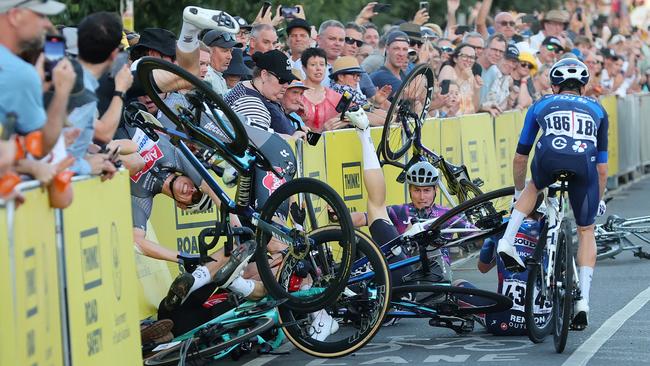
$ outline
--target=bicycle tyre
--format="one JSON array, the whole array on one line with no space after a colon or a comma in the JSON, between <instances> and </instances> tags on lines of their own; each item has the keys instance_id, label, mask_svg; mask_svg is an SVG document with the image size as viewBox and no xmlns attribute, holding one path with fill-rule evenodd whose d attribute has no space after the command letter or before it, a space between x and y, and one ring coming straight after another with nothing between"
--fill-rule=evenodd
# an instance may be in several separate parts
<instances>
[{"instance_id":1,"label":"bicycle tyre","mask_svg":"<svg viewBox=\"0 0 650 366\"><path fill-rule=\"evenodd\" d=\"M339 267L336 272L336 276L327 280L327 286L323 286L324 291L309 297L295 297L278 283L268 260L266 245L272 238L271 234L258 228L256 235L258 246L255 254L258 271L261 279L270 295L277 299L288 299L283 305L295 310L316 311L333 302L341 293L345 287L349 277L352 265L352 257L355 250L354 229L349 211L338 193L328 185L318 180L311 178L297 178L280 186L266 201L260 213L260 221L271 222L273 217L286 200L299 194L313 194L319 196L319 200L324 200L337 216L342 232L340 244L342 250ZM296 259L289 252L282 262ZM308 237L312 233L307 233Z\"/></svg>"},{"instance_id":2,"label":"bicycle tyre","mask_svg":"<svg viewBox=\"0 0 650 366\"><path fill-rule=\"evenodd\" d=\"M461 188L457 195L459 202L463 202L473 198L475 198L483 194L482 190L471 181L462 178L459 182Z\"/></svg>"},{"instance_id":3,"label":"bicycle tyre","mask_svg":"<svg viewBox=\"0 0 650 366\"><path fill-rule=\"evenodd\" d=\"M608 240L606 241L596 242L597 246L596 251L597 249L597 253L596 260L602 260L608 258L613 258L617 255L621 253L623 249L619 241Z\"/></svg>"},{"instance_id":4,"label":"bicycle tyre","mask_svg":"<svg viewBox=\"0 0 650 366\"><path fill-rule=\"evenodd\" d=\"M571 224L566 218L561 224L560 230L558 234L558 242L556 254L555 276L555 284L553 292L554 330L554 345L557 353L561 353L564 351L566 344L573 311L574 271L573 260L571 229ZM561 282L561 286L556 285Z\"/></svg>"},{"instance_id":5,"label":"bicycle tyre","mask_svg":"<svg viewBox=\"0 0 650 366\"><path fill-rule=\"evenodd\" d=\"M223 141L229 151L228 152L238 156L242 156L248 147L248 135L242 122L237 115L209 85L200 80L194 75L175 64L158 58L150 57L145 57L139 60L137 71L137 75L145 92L164 115L168 118L178 127L183 130L191 129L194 133L190 137L195 138L212 148L216 148L203 134L207 133L214 138L215 134L211 134L204 130L198 131L196 126L186 126L171 109L164 102L159 96L152 73L153 71L158 69L171 73L184 79L190 83L193 87L199 91L224 114L230 124L229 126L223 125L218 118L216 120L222 132L224 132L230 141Z\"/></svg>"},{"instance_id":6,"label":"bicycle tyre","mask_svg":"<svg viewBox=\"0 0 650 366\"><path fill-rule=\"evenodd\" d=\"M536 294L540 297L539 302L547 302L541 290L541 282L544 278L543 270L544 266L544 258L548 228L548 223L545 223L541 231L540 236L533 255L533 263L527 265L528 275L526 285L525 303L524 312L527 333L530 340L534 343L539 343L543 342L546 336L552 331L553 319L553 312L546 318L546 322L540 325L536 321L534 309L535 309L535 302L538 300ZM540 289L535 288L540 284Z\"/></svg>"},{"instance_id":7,"label":"bicycle tyre","mask_svg":"<svg viewBox=\"0 0 650 366\"><path fill-rule=\"evenodd\" d=\"M280 306L279 311L280 324L287 324L282 328L289 340L295 347L308 354L317 357L334 358L346 356L359 350L372 340L372 339L381 328L385 314L388 310L391 296L390 271L380 248L374 243L370 237L359 231L355 231L357 239L356 248L358 255L363 255L367 258L375 274L371 281L376 285L376 301L374 307L377 311L372 313L372 318L363 331L354 333L349 331L349 327L338 331L348 337L331 341L332 335L324 341L317 341L309 337L296 321L306 312L303 311L297 312L288 308ZM312 235L316 240L325 241L337 240L342 234L340 228L335 226L326 226L314 231ZM341 298L331 308L338 309L342 307L345 300ZM355 326L349 322L341 325L341 327Z\"/></svg>"},{"instance_id":8,"label":"bicycle tyre","mask_svg":"<svg viewBox=\"0 0 650 366\"><path fill-rule=\"evenodd\" d=\"M445 294L449 297L457 299L459 295L479 297L489 301L488 305L469 307L464 308L460 307L456 308L450 307L448 303L439 302L438 296L431 304L421 302L416 295L414 300L394 300L391 304L392 308L400 309L400 303L405 302L413 305L425 307L432 307L439 315L454 316L463 316L475 314L492 313L509 310L513 304L512 299L506 296L493 292L479 289L445 285L439 285L425 284L423 285L413 285L397 286L393 288L392 295L393 299L397 299L406 294ZM412 309L410 306L406 309Z\"/></svg>"},{"instance_id":9,"label":"bicycle tyre","mask_svg":"<svg viewBox=\"0 0 650 366\"><path fill-rule=\"evenodd\" d=\"M387 114L386 120L383 127L380 147L382 156L389 162L394 163L404 156L412 144L415 134L415 128L420 128L427 115L433 92L434 82L434 75L429 65L421 64L413 69L401 84L393 99ZM401 121L397 125L393 119L402 117L406 111L402 108L410 108L412 101L405 94L411 83L420 75L424 76L425 84L415 89L424 88L425 92L424 101L421 112L415 111L417 118L414 125L408 126L404 126L407 121ZM391 147L391 135L395 140L400 139L397 145L400 147ZM412 126L414 130L403 130ZM391 128L396 130L391 132Z\"/></svg>"},{"instance_id":10,"label":"bicycle tyre","mask_svg":"<svg viewBox=\"0 0 650 366\"><path fill-rule=\"evenodd\" d=\"M193 337L187 340L192 343L185 358L186 360L190 360L208 357L251 338L255 337L265 332L274 326L274 319L267 317L259 317L253 318L247 317L227 324L222 327L234 332L245 330L245 334L235 335L224 341L213 345L209 345L205 348L196 350L202 344L203 340L201 337ZM180 353L182 347L185 342L182 342L172 347L163 350L144 360L144 365L151 366L177 365L182 357ZM201 328L194 333L195 334L206 328ZM194 347L195 351L193 353L191 347Z\"/></svg>"}]
</instances>

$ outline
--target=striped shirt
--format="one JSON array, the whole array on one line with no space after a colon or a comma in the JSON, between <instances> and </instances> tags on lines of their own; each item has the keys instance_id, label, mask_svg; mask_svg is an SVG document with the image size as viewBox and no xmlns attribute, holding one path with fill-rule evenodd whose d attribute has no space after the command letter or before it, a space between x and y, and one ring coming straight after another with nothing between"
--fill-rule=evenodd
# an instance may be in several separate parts
<instances>
[{"instance_id":1,"label":"striped shirt","mask_svg":"<svg viewBox=\"0 0 650 366\"><path fill-rule=\"evenodd\" d=\"M262 101L263 96L255 90L244 87L242 83L239 83L234 87L225 95L224 100L236 113L240 113L247 117L248 123L252 126L260 128L264 130L269 130L271 123L271 114Z\"/></svg>"}]
</instances>

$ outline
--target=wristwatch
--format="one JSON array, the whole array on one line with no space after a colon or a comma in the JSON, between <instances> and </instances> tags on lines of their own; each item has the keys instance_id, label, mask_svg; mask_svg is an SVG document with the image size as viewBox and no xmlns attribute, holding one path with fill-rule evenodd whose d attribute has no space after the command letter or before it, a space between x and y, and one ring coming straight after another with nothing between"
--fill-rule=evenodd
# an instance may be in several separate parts
<instances>
[{"instance_id":1,"label":"wristwatch","mask_svg":"<svg viewBox=\"0 0 650 366\"><path fill-rule=\"evenodd\" d=\"M119 91L115 90L117 91L113 91L112 96L114 97L116 96L120 98L124 102L125 102L125 98L126 94L127 93Z\"/></svg>"}]
</instances>

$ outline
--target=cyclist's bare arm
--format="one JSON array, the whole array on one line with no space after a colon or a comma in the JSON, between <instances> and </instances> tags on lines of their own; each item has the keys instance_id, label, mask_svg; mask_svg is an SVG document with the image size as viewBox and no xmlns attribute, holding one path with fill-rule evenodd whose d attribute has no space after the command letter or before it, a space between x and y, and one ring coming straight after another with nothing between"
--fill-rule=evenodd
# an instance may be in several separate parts
<instances>
[{"instance_id":1,"label":"cyclist's bare arm","mask_svg":"<svg viewBox=\"0 0 650 366\"><path fill-rule=\"evenodd\" d=\"M177 262L177 258L178 252L171 250L160 245L150 240L146 239L145 235L145 231L139 228L134 228L133 231L134 237L134 241L137 248L143 255L156 259L164 260L172 262Z\"/></svg>"},{"instance_id":2,"label":"cyclist's bare arm","mask_svg":"<svg viewBox=\"0 0 650 366\"><path fill-rule=\"evenodd\" d=\"M524 189L529 157L528 155L523 155L516 152L513 161L513 173L515 188L520 191Z\"/></svg>"},{"instance_id":3,"label":"cyclist's bare arm","mask_svg":"<svg viewBox=\"0 0 650 366\"><path fill-rule=\"evenodd\" d=\"M603 197L606 186L608 174L608 164L606 163L599 163L601 164L597 164L597 168L599 179L599 196L601 200Z\"/></svg>"}]
</instances>

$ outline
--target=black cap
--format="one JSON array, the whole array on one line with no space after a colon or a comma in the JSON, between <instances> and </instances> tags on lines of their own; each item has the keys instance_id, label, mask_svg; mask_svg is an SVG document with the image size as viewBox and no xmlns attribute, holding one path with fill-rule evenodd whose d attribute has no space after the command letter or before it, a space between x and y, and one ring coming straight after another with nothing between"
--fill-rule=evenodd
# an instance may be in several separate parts
<instances>
[{"instance_id":1,"label":"black cap","mask_svg":"<svg viewBox=\"0 0 650 366\"><path fill-rule=\"evenodd\" d=\"M282 52L278 50L272 50L265 53L257 52L252 56L252 58L258 68L269 71L277 76L281 82L290 82L293 80L298 79L292 72L292 66L287 56Z\"/></svg>"},{"instance_id":2,"label":"black cap","mask_svg":"<svg viewBox=\"0 0 650 366\"><path fill-rule=\"evenodd\" d=\"M397 30L390 32L386 37L386 46L390 46L393 43L399 41L403 41L409 43L409 39L408 35L404 32Z\"/></svg>"},{"instance_id":3,"label":"black cap","mask_svg":"<svg viewBox=\"0 0 650 366\"><path fill-rule=\"evenodd\" d=\"M612 49L607 48L603 48L602 50L601 48L601 53L603 56L604 57L608 59L617 60L622 59L622 56L618 54Z\"/></svg>"},{"instance_id":4,"label":"black cap","mask_svg":"<svg viewBox=\"0 0 650 366\"><path fill-rule=\"evenodd\" d=\"M202 39L203 43L209 47L232 48L234 47L239 48L243 47L243 44L237 41L235 35L231 33L218 30L211 30L205 34Z\"/></svg>"},{"instance_id":5,"label":"black cap","mask_svg":"<svg viewBox=\"0 0 650 366\"><path fill-rule=\"evenodd\" d=\"M508 44L505 54L505 58L508 59L519 61L519 55L520 53L518 49L515 45L510 44L509 46Z\"/></svg>"},{"instance_id":6,"label":"black cap","mask_svg":"<svg viewBox=\"0 0 650 366\"><path fill-rule=\"evenodd\" d=\"M289 35L292 29L296 28L300 28L305 29L308 33L308 35L311 31L311 24L305 20L300 18L294 18L294 19L290 21L287 25L286 30L287 35Z\"/></svg>"},{"instance_id":7,"label":"black cap","mask_svg":"<svg viewBox=\"0 0 650 366\"><path fill-rule=\"evenodd\" d=\"M163 55L172 57L176 55L176 36L169 30L158 28L146 28L140 32L140 37L138 43L132 47L132 50L142 47L154 50L159 52Z\"/></svg>"},{"instance_id":8,"label":"black cap","mask_svg":"<svg viewBox=\"0 0 650 366\"><path fill-rule=\"evenodd\" d=\"M245 79L250 77L252 73L250 69L244 64L243 59L243 50L239 48L234 48L232 51L232 58L228 67L223 73L223 75L234 75L239 76Z\"/></svg>"},{"instance_id":9,"label":"black cap","mask_svg":"<svg viewBox=\"0 0 650 366\"><path fill-rule=\"evenodd\" d=\"M562 43L557 37L551 36L549 36L545 38L542 43L542 46L551 45L555 46L557 48L561 51L564 51L564 48Z\"/></svg>"},{"instance_id":10,"label":"black cap","mask_svg":"<svg viewBox=\"0 0 650 366\"><path fill-rule=\"evenodd\" d=\"M239 25L241 30L242 29L246 30L250 30L252 29L252 25L251 25L243 18L239 16L234 16L234 18Z\"/></svg>"}]
</instances>

